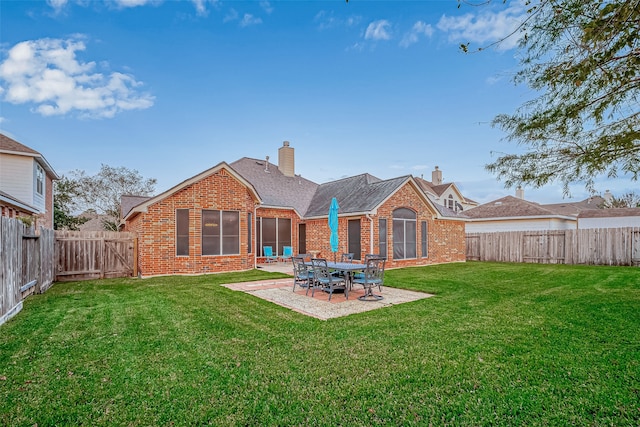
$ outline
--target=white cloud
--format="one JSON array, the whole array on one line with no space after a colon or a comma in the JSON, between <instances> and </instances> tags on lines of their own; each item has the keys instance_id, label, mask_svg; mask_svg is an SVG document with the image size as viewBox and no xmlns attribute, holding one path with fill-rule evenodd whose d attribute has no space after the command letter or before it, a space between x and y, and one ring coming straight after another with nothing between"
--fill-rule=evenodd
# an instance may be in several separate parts
<instances>
[{"instance_id":1,"label":"white cloud","mask_svg":"<svg viewBox=\"0 0 640 427\"><path fill-rule=\"evenodd\" d=\"M419 41L420 36L431 37L433 34L434 30L432 26L421 21L417 21L409 32L405 34L403 38L400 43L400 46L407 47Z\"/></svg>"},{"instance_id":2,"label":"white cloud","mask_svg":"<svg viewBox=\"0 0 640 427\"><path fill-rule=\"evenodd\" d=\"M245 13L241 21L240 22L240 26L243 27L260 24L262 23L262 19L258 17L256 17L251 14Z\"/></svg>"},{"instance_id":3,"label":"white cloud","mask_svg":"<svg viewBox=\"0 0 640 427\"><path fill-rule=\"evenodd\" d=\"M267 14L271 14L272 13L274 9L270 2L264 0L259 2L261 7Z\"/></svg>"},{"instance_id":4,"label":"white cloud","mask_svg":"<svg viewBox=\"0 0 640 427\"><path fill-rule=\"evenodd\" d=\"M469 42L485 45L493 43L503 39L496 47L501 50L507 50L517 46L519 38L517 34L504 39L515 31L523 19L526 13L525 9L520 2L513 2L506 9L496 12L483 12L479 14L467 14L457 17L442 16L437 25L438 29L449 34L449 40L453 42L460 42L464 43Z\"/></svg>"},{"instance_id":5,"label":"white cloud","mask_svg":"<svg viewBox=\"0 0 640 427\"><path fill-rule=\"evenodd\" d=\"M49 6L53 8L56 13L61 11L66 5L68 2L68 0L47 0L46 2Z\"/></svg>"},{"instance_id":6,"label":"white cloud","mask_svg":"<svg viewBox=\"0 0 640 427\"><path fill-rule=\"evenodd\" d=\"M207 4L211 4L215 7L219 7L219 0L191 0L196 9L197 15L202 16L207 16L209 12L207 8Z\"/></svg>"},{"instance_id":7,"label":"white cloud","mask_svg":"<svg viewBox=\"0 0 640 427\"><path fill-rule=\"evenodd\" d=\"M379 20L371 23L368 26L365 33L365 40L388 40L392 38L389 31L390 23L386 20Z\"/></svg>"},{"instance_id":8,"label":"white cloud","mask_svg":"<svg viewBox=\"0 0 640 427\"><path fill-rule=\"evenodd\" d=\"M238 16L238 12L234 9L233 8L229 10L223 19L223 23L225 23L237 20L239 15Z\"/></svg>"},{"instance_id":9,"label":"white cloud","mask_svg":"<svg viewBox=\"0 0 640 427\"><path fill-rule=\"evenodd\" d=\"M114 0L117 6L124 8L129 8L143 6L149 3L153 3L153 0Z\"/></svg>"},{"instance_id":10,"label":"white cloud","mask_svg":"<svg viewBox=\"0 0 640 427\"><path fill-rule=\"evenodd\" d=\"M361 18L356 16L352 16L345 19L339 18L335 16L333 12L328 13L323 10L315 14L314 21L318 23L318 30L324 30L342 27L352 27L360 22Z\"/></svg>"},{"instance_id":11,"label":"white cloud","mask_svg":"<svg viewBox=\"0 0 640 427\"><path fill-rule=\"evenodd\" d=\"M85 43L77 39L41 39L19 43L10 49L7 57L0 65L0 81L3 87L0 93L5 101L15 104L33 103L35 111L45 116L58 115L73 113L88 117L112 117L116 114L126 110L150 108L153 104L154 97L145 93L140 93L137 88L143 85L129 75L116 72L105 75L97 71L95 62L83 63L76 58L76 52L85 50Z\"/></svg>"}]
</instances>

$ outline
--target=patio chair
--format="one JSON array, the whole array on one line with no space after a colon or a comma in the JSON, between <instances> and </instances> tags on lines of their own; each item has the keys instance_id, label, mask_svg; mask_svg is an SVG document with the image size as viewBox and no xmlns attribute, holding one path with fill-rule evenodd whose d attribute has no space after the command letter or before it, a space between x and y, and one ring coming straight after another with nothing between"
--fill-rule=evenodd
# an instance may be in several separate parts
<instances>
[{"instance_id":1,"label":"patio chair","mask_svg":"<svg viewBox=\"0 0 640 427\"><path fill-rule=\"evenodd\" d=\"M378 254L365 254L365 255L363 263L366 267L368 260L369 260L373 258L382 258L386 259L386 258ZM358 278L359 279L364 279L365 275L364 276L364 272L360 273L355 273L353 276L354 279Z\"/></svg>"},{"instance_id":2,"label":"patio chair","mask_svg":"<svg viewBox=\"0 0 640 427\"><path fill-rule=\"evenodd\" d=\"M278 256L273 254L273 250L271 246L264 246L263 249L263 255L265 259L265 262L268 263L277 262L278 260Z\"/></svg>"},{"instance_id":3,"label":"patio chair","mask_svg":"<svg viewBox=\"0 0 640 427\"><path fill-rule=\"evenodd\" d=\"M309 264L310 264L311 260L313 257L309 254L298 254L297 257L302 259Z\"/></svg>"},{"instance_id":4,"label":"patio chair","mask_svg":"<svg viewBox=\"0 0 640 427\"><path fill-rule=\"evenodd\" d=\"M293 289L294 293L297 285L302 288L307 288L307 294L309 288L312 284L313 280L313 273L312 268L309 264L305 263L305 258L298 256L290 258L292 259L294 276L294 284Z\"/></svg>"},{"instance_id":5,"label":"patio chair","mask_svg":"<svg viewBox=\"0 0 640 427\"><path fill-rule=\"evenodd\" d=\"M283 252L281 256L280 255L280 260L284 262L292 258L293 254L293 250L292 246L283 246Z\"/></svg>"},{"instance_id":6,"label":"patio chair","mask_svg":"<svg viewBox=\"0 0 640 427\"><path fill-rule=\"evenodd\" d=\"M354 253L343 253L341 256L341 262L346 262L350 263L353 262L354 257Z\"/></svg>"},{"instance_id":7,"label":"patio chair","mask_svg":"<svg viewBox=\"0 0 640 427\"><path fill-rule=\"evenodd\" d=\"M353 284L358 284L362 285L365 291L363 296L358 297L359 300L366 301L376 301L384 298L380 295L373 294L373 288L377 286L380 292L383 285L384 273L386 259L381 257L373 257L367 260L365 271L362 277L353 277Z\"/></svg>"},{"instance_id":8,"label":"patio chair","mask_svg":"<svg viewBox=\"0 0 640 427\"><path fill-rule=\"evenodd\" d=\"M344 278L333 276L327 265L326 259L313 258L311 261L312 262L314 278L313 277L312 294L313 298L316 289L320 289L329 293L329 302L331 299L332 295L335 290L343 290L345 294L346 299L348 299L348 286L346 281Z\"/></svg>"}]
</instances>

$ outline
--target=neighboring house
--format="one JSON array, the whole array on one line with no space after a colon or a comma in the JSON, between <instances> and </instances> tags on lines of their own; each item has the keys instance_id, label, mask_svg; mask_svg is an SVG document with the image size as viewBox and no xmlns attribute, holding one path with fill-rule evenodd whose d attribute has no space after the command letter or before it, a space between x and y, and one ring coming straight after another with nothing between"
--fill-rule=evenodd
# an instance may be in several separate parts
<instances>
[{"instance_id":1,"label":"neighboring house","mask_svg":"<svg viewBox=\"0 0 640 427\"><path fill-rule=\"evenodd\" d=\"M78 218L82 219L86 221L76 227L78 231L105 231L104 222L109 221L117 224L117 219L109 215L96 213L94 210L88 210L78 215Z\"/></svg>"},{"instance_id":2,"label":"neighboring house","mask_svg":"<svg viewBox=\"0 0 640 427\"><path fill-rule=\"evenodd\" d=\"M455 212L460 212L478 206L477 202L463 196L455 183L443 183L442 171L435 165L435 169L432 173L432 181L430 182L420 177L415 179L424 191L429 194L434 202Z\"/></svg>"},{"instance_id":3,"label":"neighboring house","mask_svg":"<svg viewBox=\"0 0 640 427\"><path fill-rule=\"evenodd\" d=\"M578 215L585 212L596 210L603 210L599 208L603 200L598 197L576 202L570 202L554 204L539 204L525 200L519 197L507 196L465 211L463 215L467 216L466 233L481 232L492 232L538 230L562 230L578 228Z\"/></svg>"},{"instance_id":4,"label":"neighboring house","mask_svg":"<svg viewBox=\"0 0 640 427\"><path fill-rule=\"evenodd\" d=\"M61 179L44 157L38 152L0 133L0 201L1 215L9 217L30 217L36 219L36 225L48 228L53 228L53 180Z\"/></svg>"},{"instance_id":5,"label":"neighboring house","mask_svg":"<svg viewBox=\"0 0 640 427\"><path fill-rule=\"evenodd\" d=\"M640 208L606 208L608 209L586 210L581 212L578 216L578 229L601 228L640 227Z\"/></svg>"},{"instance_id":6,"label":"neighboring house","mask_svg":"<svg viewBox=\"0 0 640 427\"><path fill-rule=\"evenodd\" d=\"M453 211L437 205L412 175L384 180L365 174L319 185L294 174L294 149L285 141L278 153L278 165L269 163L268 157L264 160L244 158L230 164L223 162L154 197L133 200L128 196L122 199L124 230L138 233L138 265L142 276L173 274L195 274L253 269L263 257L262 248L271 245L277 254L282 254L283 246L292 246L295 253L311 253L332 259L329 241L330 232L327 219L331 198L336 197L339 204L339 253L354 252L356 260L362 260L367 253L380 253L388 258L388 268L465 261L465 219Z\"/></svg>"}]
</instances>

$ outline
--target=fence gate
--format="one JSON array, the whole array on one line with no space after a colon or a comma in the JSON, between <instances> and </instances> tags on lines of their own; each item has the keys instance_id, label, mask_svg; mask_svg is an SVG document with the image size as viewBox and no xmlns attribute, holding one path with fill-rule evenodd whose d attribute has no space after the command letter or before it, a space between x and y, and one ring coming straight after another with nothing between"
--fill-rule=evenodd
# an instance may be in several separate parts
<instances>
[{"instance_id":1,"label":"fence gate","mask_svg":"<svg viewBox=\"0 0 640 427\"><path fill-rule=\"evenodd\" d=\"M137 274L135 261L136 257L135 251L136 247L135 233L107 232L82 232L56 231L56 251L57 263L56 281L85 280L101 278L130 277Z\"/></svg>"},{"instance_id":2,"label":"fence gate","mask_svg":"<svg viewBox=\"0 0 640 427\"><path fill-rule=\"evenodd\" d=\"M480 251L480 235L473 235L467 234L466 239L466 260L472 260L477 261L481 260Z\"/></svg>"},{"instance_id":3,"label":"fence gate","mask_svg":"<svg viewBox=\"0 0 640 427\"><path fill-rule=\"evenodd\" d=\"M40 274L39 273L41 267L40 252L38 245L37 246L39 236L35 235L33 229L27 229L29 230L22 235L22 284L20 288L23 298L35 292Z\"/></svg>"}]
</instances>

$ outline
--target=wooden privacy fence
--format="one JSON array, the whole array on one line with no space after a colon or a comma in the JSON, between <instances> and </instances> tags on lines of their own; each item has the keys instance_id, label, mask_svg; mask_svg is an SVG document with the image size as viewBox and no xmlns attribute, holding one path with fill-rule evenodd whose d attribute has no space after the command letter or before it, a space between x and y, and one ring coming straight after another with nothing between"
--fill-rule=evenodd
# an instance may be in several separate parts
<instances>
[{"instance_id":1,"label":"wooden privacy fence","mask_svg":"<svg viewBox=\"0 0 640 427\"><path fill-rule=\"evenodd\" d=\"M53 230L41 228L36 232L34 227L27 227L21 220L0 216L0 325L19 312L22 308L24 298L34 293L43 293L52 285L54 278L54 269L53 265L54 253L54 234Z\"/></svg>"},{"instance_id":2,"label":"wooden privacy fence","mask_svg":"<svg viewBox=\"0 0 640 427\"><path fill-rule=\"evenodd\" d=\"M513 262L571 264L610 265L640 265L640 228L634 227L627 228L585 229L539 231L522 231L483 233L466 233L466 260Z\"/></svg>"},{"instance_id":3,"label":"wooden privacy fence","mask_svg":"<svg viewBox=\"0 0 640 427\"><path fill-rule=\"evenodd\" d=\"M137 275L136 252L136 238L134 233L102 231L55 231L56 249L56 281L83 280L101 278L128 277Z\"/></svg>"}]
</instances>

